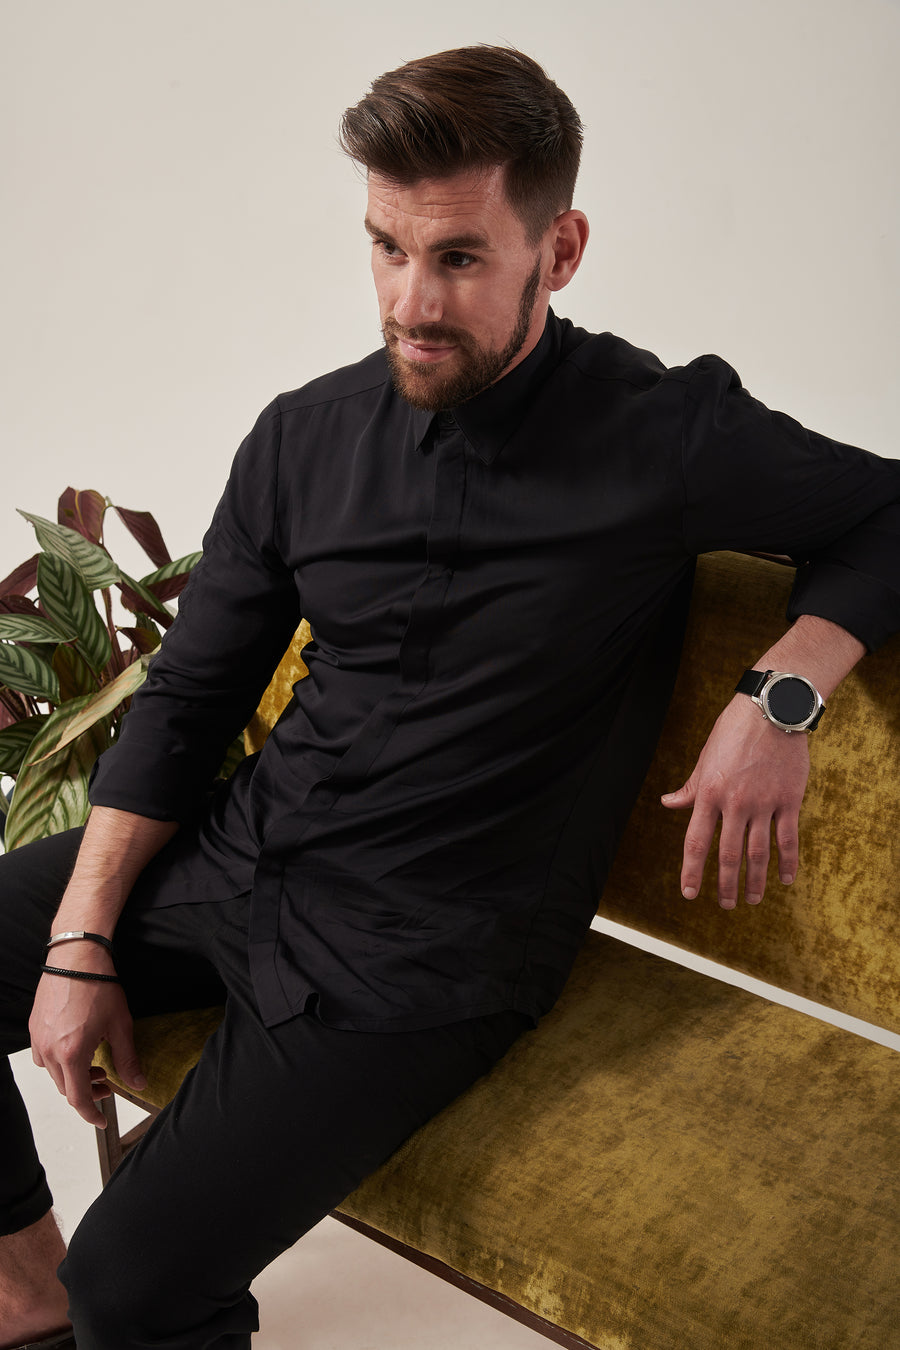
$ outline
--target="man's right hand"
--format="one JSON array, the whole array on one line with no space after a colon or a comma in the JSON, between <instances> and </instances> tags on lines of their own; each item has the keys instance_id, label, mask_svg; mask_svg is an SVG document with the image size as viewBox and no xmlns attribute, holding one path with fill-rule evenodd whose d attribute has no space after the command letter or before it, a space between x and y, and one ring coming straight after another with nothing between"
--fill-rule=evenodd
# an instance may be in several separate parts
<instances>
[{"instance_id":1,"label":"man's right hand","mask_svg":"<svg viewBox=\"0 0 900 1350\"><path fill-rule=\"evenodd\" d=\"M146 1086L134 1045L132 1020L123 990L119 984L75 979L45 973L40 980L29 1024L33 1061L48 1070L59 1091L89 1124L103 1128L106 1121L97 1103L112 1092L101 1069L92 1068L91 1061L101 1040L109 1042L115 1069L126 1084L138 1091ZM78 940L52 948L47 964L113 975L112 959L98 944Z\"/></svg>"}]
</instances>

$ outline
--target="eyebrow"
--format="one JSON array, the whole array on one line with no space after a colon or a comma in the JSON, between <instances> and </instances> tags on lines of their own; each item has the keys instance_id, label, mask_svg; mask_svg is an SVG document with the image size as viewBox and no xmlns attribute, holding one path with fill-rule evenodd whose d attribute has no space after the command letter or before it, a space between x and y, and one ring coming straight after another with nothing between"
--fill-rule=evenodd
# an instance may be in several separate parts
<instances>
[{"instance_id":1,"label":"eyebrow","mask_svg":"<svg viewBox=\"0 0 900 1350\"><path fill-rule=\"evenodd\" d=\"M475 232L469 232L439 239L429 246L428 251L434 253L453 251L494 251L486 236ZM367 216L364 222L366 231L374 240L383 242L396 247L401 247L391 234L375 225Z\"/></svg>"}]
</instances>

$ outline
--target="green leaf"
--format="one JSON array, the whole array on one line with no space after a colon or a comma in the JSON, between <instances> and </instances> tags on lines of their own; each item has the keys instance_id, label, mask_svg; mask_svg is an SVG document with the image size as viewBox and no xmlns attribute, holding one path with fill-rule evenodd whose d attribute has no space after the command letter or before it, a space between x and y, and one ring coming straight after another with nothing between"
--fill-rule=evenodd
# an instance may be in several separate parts
<instances>
[{"instance_id":1,"label":"green leaf","mask_svg":"<svg viewBox=\"0 0 900 1350\"><path fill-rule=\"evenodd\" d=\"M141 584L148 589L152 589L160 583L189 574L202 557L202 551L198 551L182 557L159 568L141 579Z\"/></svg>"},{"instance_id":2,"label":"green leaf","mask_svg":"<svg viewBox=\"0 0 900 1350\"><path fill-rule=\"evenodd\" d=\"M78 649L97 676L104 670L112 654L112 646L108 632L98 612L90 592L76 569L62 557L47 553L41 555L38 565L37 582L39 596L46 613L58 624L65 622L74 630L68 635L76 638Z\"/></svg>"},{"instance_id":3,"label":"green leaf","mask_svg":"<svg viewBox=\"0 0 900 1350\"><path fill-rule=\"evenodd\" d=\"M65 626L37 616L21 615L0 615L0 639L8 641L19 641L37 643L52 643L56 644L69 640L75 636L70 625Z\"/></svg>"},{"instance_id":4,"label":"green leaf","mask_svg":"<svg viewBox=\"0 0 900 1350\"><path fill-rule=\"evenodd\" d=\"M88 783L93 764L109 743L109 725L97 723L50 758L43 759L44 750L58 738L60 723L69 721L78 704L88 700L75 700L50 716L34 740L31 751L18 775L5 829L5 848L10 851L26 843L83 824L88 814Z\"/></svg>"},{"instance_id":5,"label":"green leaf","mask_svg":"<svg viewBox=\"0 0 900 1350\"><path fill-rule=\"evenodd\" d=\"M32 523L41 547L49 553L62 558L77 570L89 590L111 585L121 579L121 571L104 549L86 539L77 531L19 509L19 514Z\"/></svg>"},{"instance_id":6,"label":"green leaf","mask_svg":"<svg viewBox=\"0 0 900 1350\"><path fill-rule=\"evenodd\" d=\"M195 552L179 559L141 579L141 584L153 593L158 602L175 598L181 593L187 583L191 572L202 557L202 552Z\"/></svg>"},{"instance_id":7,"label":"green leaf","mask_svg":"<svg viewBox=\"0 0 900 1350\"><path fill-rule=\"evenodd\" d=\"M59 680L60 696L60 704L72 698L95 692L100 684L98 676L92 671L83 657L74 646L62 644L56 648L51 662Z\"/></svg>"},{"instance_id":8,"label":"green leaf","mask_svg":"<svg viewBox=\"0 0 900 1350\"><path fill-rule=\"evenodd\" d=\"M34 739L48 719L48 715L37 715L20 721L0 730L0 772L8 774L16 774L20 769L22 762Z\"/></svg>"},{"instance_id":9,"label":"green leaf","mask_svg":"<svg viewBox=\"0 0 900 1350\"><path fill-rule=\"evenodd\" d=\"M171 625L174 615L159 599L140 582L122 573L121 578L121 594L123 604L134 612L144 612L167 625Z\"/></svg>"},{"instance_id":10,"label":"green leaf","mask_svg":"<svg viewBox=\"0 0 900 1350\"><path fill-rule=\"evenodd\" d=\"M54 724L58 731L58 741L47 739L40 748L35 747L30 757L30 762L37 764L60 751L102 719L111 716L117 707L132 695L146 679L147 663L143 660L138 660L128 667L115 679L94 694L69 701L54 714Z\"/></svg>"},{"instance_id":11,"label":"green leaf","mask_svg":"<svg viewBox=\"0 0 900 1350\"><path fill-rule=\"evenodd\" d=\"M0 642L0 680L13 690L55 703L59 702L59 685L55 671L47 660L28 648Z\"/></svg>"}]
</instances>

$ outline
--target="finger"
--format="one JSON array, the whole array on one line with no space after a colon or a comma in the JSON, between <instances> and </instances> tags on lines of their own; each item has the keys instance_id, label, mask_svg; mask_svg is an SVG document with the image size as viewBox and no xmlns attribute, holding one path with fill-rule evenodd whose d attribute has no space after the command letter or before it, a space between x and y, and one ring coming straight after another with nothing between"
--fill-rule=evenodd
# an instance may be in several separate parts
<instances>
[{"instance_id":1,"label":"finger","mask_svg":"<svg viewBox=\"0 0 900 1350\"><path fill-rule=\"evenodd\" d=\"M775 818L775 836L778 859L779 878L782 884L789 885L795 880L799 866L799 812L778 813Z\"/></svg>"},{"instance_id":2,"label":"finger","mask_svg":"<svg viewBox=\"0 0 900 1350\"><path fill-rule=\"evenodd\" d=\"M107 1035L115 1071L124 1082L137 1091L147 1088L147 1080L142 1070L134 1044L131 1018L126 1016L126 1021L115 1029L111 1029Z\"/></svg>"},{"instance_id":3,"label":"finger","mask_svg":"<svg viewBox=\"0 0 900 1350\"><path fill-rule=\"evenodd\" d=\"M724 817L720 836L718 858L718 896L720 907L729 910L736 907L740 881L740 871L744 856L746 828L746 821L732 815Z\"/></svg>"},{"instance_id":4,"label":"finger","mask_svg":"<svg viewBox=\"0 0 900 1350\"><path fill-rule=\"evenodd\" d=\"M683 809L689 807L693 804L695 795L692 781L688 779L688 782L678 789L670 793L663 794L660 799L663 806L669 809Z\"/></svg>"},{"instance_id":5,"label":"finger","mask_svg":"<svg viewBox=\"0 0 900 1350\"><path fill-rule=\"evenodd\" d=\"M89 1065L81 1061L68 1064L65 1070L65 1095L68 1102L87 1123L102 1129L105 1125L105 1118L93 1099L92 1082Z\"/></svg>"},{"instance_id":6,"label":"finger","mask_svg":"<svg viewBox=\"0 0 900 1350\"><path fill-rule=\"evenodd\" d=\"M753 905L760 903L764 895L771 848L771 828L770 822L751 822L747 835L744 898L747 903Z\"/></svg>"},{"instance_id":7,"label":"finger","mask_svg":"<svg viewBox=\"0 0 900 1350\"><path fill-rule=\"evenodd\" d=\"M718 813L710 810L704 811L695 805L685 836L681 882L682 895L687 899L693 899L698 895L702 883L704 868L713 840L718 819Z\"/></svg>"}]
</instances>

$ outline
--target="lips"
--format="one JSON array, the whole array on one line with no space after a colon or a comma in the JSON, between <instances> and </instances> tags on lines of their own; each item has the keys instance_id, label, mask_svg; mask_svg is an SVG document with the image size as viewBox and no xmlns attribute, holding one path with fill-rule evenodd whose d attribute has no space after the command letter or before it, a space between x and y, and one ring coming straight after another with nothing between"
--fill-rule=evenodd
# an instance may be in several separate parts
<instances>
[{"instance_id":1,"label":"lips","mask_svg":"<svg viewBox=\"0 0 900 1350\"><path fill-rule=\"evenodd\" d=\"M397 344L401 354L408 360L427 364L437 362L444 359L455 351L455 346L451 345L416 342L411 342L403 338L397 337Z\"/></svg>"}]
</instances>

